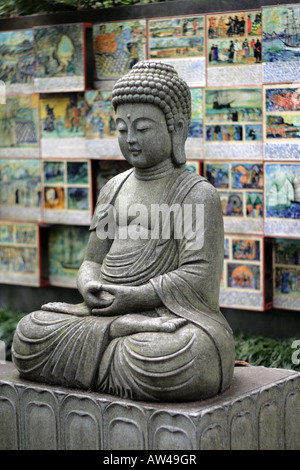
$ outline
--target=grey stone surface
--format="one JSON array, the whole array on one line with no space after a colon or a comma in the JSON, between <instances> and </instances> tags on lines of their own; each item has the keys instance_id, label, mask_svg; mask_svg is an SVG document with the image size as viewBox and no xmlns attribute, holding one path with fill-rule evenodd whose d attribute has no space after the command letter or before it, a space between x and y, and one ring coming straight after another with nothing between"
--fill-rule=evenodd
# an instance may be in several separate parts
<instances>
[{"instance_id":1,"label":"grey stone surface","mask_svg":"<svg viewBox=\"0 0 300 470\"><path fill-rule=\"evenodd\" d=\"M229 387L233 376L235 353L232 331L219 308L220 280L223 268L224 242L223 218L220 199L216 190L204 177L187 171L185 148L191 117L191 94L188 86L172 66L156 61L140 61L115 84L112 94L121 153L133 168L114 177L101 189L90 227L90 235L85 258L78 272L77 285L84 302L78 305L51 302L21 319L17 327L12 348L13 361L23 378L35 381L111 394L124 398L161 402L195 401L216 395Z\"/></svg>"},{"instance_id":2,"label":"grey stone surface","mask_svg":"<svg viewBox=\"0 0 300 470\"><path fill-rule=\"evenodd\" d=\"M187 403L160 403L142 402L120 399L108 395L34 383L20 378L16 370L11 364L0 365L0 450L26 449L81 450L184 450L188 451L203 450L300 450L300 374L290 370L276 369L249 366L245 367L236 367L231 387L220 395L202 401Z\"/></svg>"}]
</instances>

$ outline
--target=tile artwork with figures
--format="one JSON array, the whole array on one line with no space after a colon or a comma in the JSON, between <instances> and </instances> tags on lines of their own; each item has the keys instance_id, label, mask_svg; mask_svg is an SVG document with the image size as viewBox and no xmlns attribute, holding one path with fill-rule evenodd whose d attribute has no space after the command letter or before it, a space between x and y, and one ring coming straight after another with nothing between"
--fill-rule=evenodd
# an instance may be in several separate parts
<instances>
[{"instance_id":1,"label":"tile artwork with figures","mask_svg":"<svg viewBox=\"0 0 300 470\"><path fill-rule=\"evenodd\" d=\"M221 201L224 220L225 232L232 233L252 233L263 234L263 217L264 213L263 204L263 164L256 162L227 162L211 161L209 162L204 162L204 176L215 186L219 193Z\"/></svg>"},{"instance_id":2,"label":"tile artwork with figures","mask_svg":"<svg viewBox=\"0 0 300 470\"><path fill-rule=\"evenodd\" d=\"M39 235L39 229L37 224L9 222L1 220L0 223L0 282L9 284L40 285L40 258Z\"/></svg>"}]
</instances>

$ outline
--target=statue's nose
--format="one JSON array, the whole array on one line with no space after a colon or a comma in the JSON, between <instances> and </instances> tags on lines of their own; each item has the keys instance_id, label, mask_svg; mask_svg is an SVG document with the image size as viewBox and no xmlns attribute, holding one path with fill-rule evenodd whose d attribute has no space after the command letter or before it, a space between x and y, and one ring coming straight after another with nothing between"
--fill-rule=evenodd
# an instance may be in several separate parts
<instances>
[{"instance_id":1,"label":"statue's nose","mask_svg":"<svg viewBox=\"0 0 300 470\"><path fill-rule=\"evenodd\" d=\"M128 129L127 139L127 143L130 144L135 143L137 141L136 134L133 129Z\"/></svg>"}]
</instances>

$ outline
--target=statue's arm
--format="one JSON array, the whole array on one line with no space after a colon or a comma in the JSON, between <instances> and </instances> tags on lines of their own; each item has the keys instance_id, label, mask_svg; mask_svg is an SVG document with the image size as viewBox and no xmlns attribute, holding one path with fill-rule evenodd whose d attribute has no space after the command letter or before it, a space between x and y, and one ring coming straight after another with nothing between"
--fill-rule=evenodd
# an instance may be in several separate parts
<instances>
[{"instance_id":1,"label":"statue's arm","mask_svg":"<svg viewBox=\"0 0 300 470\"><path fill-rule=\"evenodd\" d=\"M199 205L198 215L195 206L191 214L197 214L198 228L196 232L200 237L190 240L184 236L179 242L179 263L178 268L171 272L158 276L151 281L156 291L166 307L175 312L176 310L180 314L180 307L187 301L195 304L197 310L204 308L219 312L219 297L220 281L223 267L224 253L224 234L222 208L218 192L211 184L204 180L193 187L184 200L184 204ZM196 224L193 229L197 228Z\"/></svg>"},{"instance_id":2,"label":"statue's arm","mask_svg":"<svg viewBox=\"0 0 300 470\"><path fill-rule=\"evenodd\" d=\"M119 315L132 312L149 310L163 305L150 282L141 286L103 285L100 281L101 265L113 242L109 238L102 240L98 238L95 230L92 230L90 235L85 258L78 272L77 279L77 283L78 289L86 302L92 310L94 314L103 315Z\"/></svg>"},{"instance_id":3,"label":"statue's arm","mask_svg":"<svg viewBox=\"0 0 300 470\"><path fill-rule=\"evenodd\" d=\"M92 230L90 235L84 260L79 269L77 276L77 286L79 291L88 305L92 308L99 299L99 295L101 290L102 285L100 279L101 266L104 259L109 250L112 243L112 240L108 238L106 239L100 240L96 234L96 230ZM106 303L104 299L104 306Z\"/></svg>"}]
</instances>

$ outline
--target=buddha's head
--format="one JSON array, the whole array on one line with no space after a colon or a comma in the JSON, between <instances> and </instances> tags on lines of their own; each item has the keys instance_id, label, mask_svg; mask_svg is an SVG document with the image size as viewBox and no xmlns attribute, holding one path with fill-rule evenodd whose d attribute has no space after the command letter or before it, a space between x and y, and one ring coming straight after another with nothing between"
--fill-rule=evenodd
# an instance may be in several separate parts
<instances>
[{"instance_id":1,"label":"buddha's head","mask_svg":"<svg viewBox=\"0 0 300 470\"><path fill-rule=\"evenodd\" d=\"M120 148L125 158L135 166L145 167L146 163L142 161L140 146L143 146L147 158L153 165L168 158L172 158L174 165L183 165L186 160L184 148L189 128L191 116L191 95L188 86L178 75L175 69L170 65L152 61L143 61L136 64L129 73L116 82L112 94L112 103L116 113L117 124Z\"/></svg>"}]
</instances>

